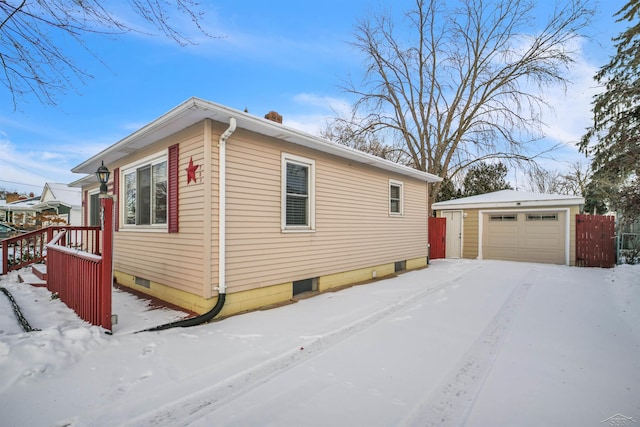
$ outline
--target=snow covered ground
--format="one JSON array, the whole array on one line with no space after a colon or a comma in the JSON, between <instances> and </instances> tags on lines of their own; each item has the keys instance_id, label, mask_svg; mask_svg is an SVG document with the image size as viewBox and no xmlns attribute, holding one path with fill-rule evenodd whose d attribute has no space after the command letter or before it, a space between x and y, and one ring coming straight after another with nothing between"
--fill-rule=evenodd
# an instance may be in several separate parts
<instances>
[{"instance_id":1,"label":"snow covered ground","mask_svg":"<svg viewBox=\"0 0 640 427\"><path fill-rule=\"evenodd\" d=\"M32 326L43 330L23 334L14 318L7 299L0 294L0 422L1 426L396 426L457 425L472 426L601 426L621 422L627 425L640 425L640 266L619 266L611 270L493 261L437 260L427 269L306 299L280 308L241 315L197 327L138 333L133 332L178 318L182 314L168 310L150 310L146 303L124 292L114 291L114 310L121 319L112 336L83 322L45 290L17 283L15 272L2 277L0 284L11 291Z\"/></svg>"}]
</instances>

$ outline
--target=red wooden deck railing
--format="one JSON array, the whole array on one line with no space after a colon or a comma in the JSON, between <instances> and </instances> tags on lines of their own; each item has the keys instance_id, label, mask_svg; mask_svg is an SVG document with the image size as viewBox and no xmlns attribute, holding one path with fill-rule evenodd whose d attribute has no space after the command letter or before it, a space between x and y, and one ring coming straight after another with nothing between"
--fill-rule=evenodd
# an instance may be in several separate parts
<instances>
[{"instance_id":1,"label":"red wooden deck railing","mask_svg":"<svg viewBox=\"0 0 640 427\"><path fill-rule=\"evenodd\" d=\"M66 230L61 230L47 246L47 288L58 295L61 301L74 310L79 317L95 325L99 325L108 330L112 330L112 293L113 275L112 268L113 232L113 200L109 198L103 198L100 203L103 210L103 235L100 255L72 248L65 245L69 238Z\"/></svg>"},{"instance_id":2,"label":"red wooden deck railing","mask_svg":"<svg viewBox=\"0 0 640 427\"><path fill-rule=\"evenodd\" d=\"M113 247L113 200L109 198L101 198L102 220L102 237L100 227L50 227L2 241L2 273L17 269L46 259L47 271L47 288L54 293L81 318L93 324L112 330L112 305L113 263L112 259Z\"/></svg>"},{"instance_id":3,"label":"red wooden deck railing","mask_svg":"<svg viewBox=\"0 0 640 427\"><path fill-rule=\"evenodd\" d=\"M78 249L95 254L99 253L100 247L100 227L74 226L50 226L45 228L18 235L14 237L2 240L0 243L2 252L2 264L0 270L0 274L6 274L10 271L19 269L32 264L42 262L47 258L47 242L51 241L56 233L63 229L67 231L58 244L61 246Z\"/></svg>"}]
</instances>

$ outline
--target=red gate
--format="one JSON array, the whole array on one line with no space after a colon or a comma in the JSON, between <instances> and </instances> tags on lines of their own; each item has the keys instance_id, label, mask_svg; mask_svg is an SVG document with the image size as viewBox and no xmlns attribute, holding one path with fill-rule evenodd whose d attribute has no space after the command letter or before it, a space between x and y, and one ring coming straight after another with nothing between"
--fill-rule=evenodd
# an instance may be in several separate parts
<instances>
[{"instance_id":1,"label":"red gate","mask_svg":"<svg viewBox=\"0 0 640 427\"><path fill-rule=\"evenodd\" d=\"M616 262L615 239L615 218L611 216L588 215L584 214L576 214L576 265L582 267L599 267L610 268L615 266Z\"/></svg>"},{"instance_id":2,"label":"red gate","mask_svg":"<svg viewBox=\"0 0 640 427\"><path fill-rule=\"evenodd\" d=\"M442 259L446 257L446 218L429 217L428 222L428 232L430 249L429 258L432 259Z\"/></svg>"}]
</instances>

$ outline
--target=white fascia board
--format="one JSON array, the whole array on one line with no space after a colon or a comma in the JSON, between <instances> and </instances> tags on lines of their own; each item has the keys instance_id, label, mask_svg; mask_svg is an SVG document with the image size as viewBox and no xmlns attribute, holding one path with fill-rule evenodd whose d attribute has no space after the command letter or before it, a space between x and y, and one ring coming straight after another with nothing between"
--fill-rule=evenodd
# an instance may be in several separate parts
<instances>
[{"instance_id":1,"label":"white fascia board","mask_svg":"<svg viewBox=\"0 0 640 427\"><path fill-rule=\"evenodd\" d=\"M78 173L93 174L104 160L105 165L110 164L159 140L207 118L217 122L228 124L230 116L236 118L238 127L260 134L330 154L359 163L364 164L431 183L443 181L440 177L386 160L348 147L327 141L323 139L263 118L257 117L241 111L194 97L186 101L137 131L73 168L71 172ZM81 183L82 179L69 184L74 187Z\"/></svg>"},{"instance_id":2,"label":"white fascia board","mask_svg":"<svg viewBox=\"0 0 640 427\"><path fill-rule=\"evenodd\" d=\"M77 188L81 188L86 185L91 184L98 183L98 180L94 173L83 177L69 184L68 183L69 187Z\"/></svg>"},{"instance_id":3,"label":"white fascia board","mask_svg":"<svg viewBox=\"0 0 640 427\"><path fill-rule=\"evenodd\" d=\"M551 208L556 207L582 205L584 204L584 198L575 198L571 199L544 200L534 201L504 202L467 203L454 204L452 203L436 203L432 205L432 209L437 210L449 210L472 209L489 209L498 208L502 209L507 208L514 210L526 208L530 208L547 207Z\"/></svg>"}]
</instances>

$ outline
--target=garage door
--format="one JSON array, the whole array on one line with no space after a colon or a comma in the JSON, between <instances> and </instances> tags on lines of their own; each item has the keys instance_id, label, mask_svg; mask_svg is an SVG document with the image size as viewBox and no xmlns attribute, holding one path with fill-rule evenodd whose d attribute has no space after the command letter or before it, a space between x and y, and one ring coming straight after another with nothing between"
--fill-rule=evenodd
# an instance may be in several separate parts
<instances>
[{"instance_id":1,"label":"garage door","mask_svg":"<svg viewBox=\"0 0 640 427\"><path fill-rule=\"evenodd\" d=\"M565 264L565 212L517 212L483 213L482 253L484 259L489 259L560 264Z\"/></svg>"}]
</instances>

